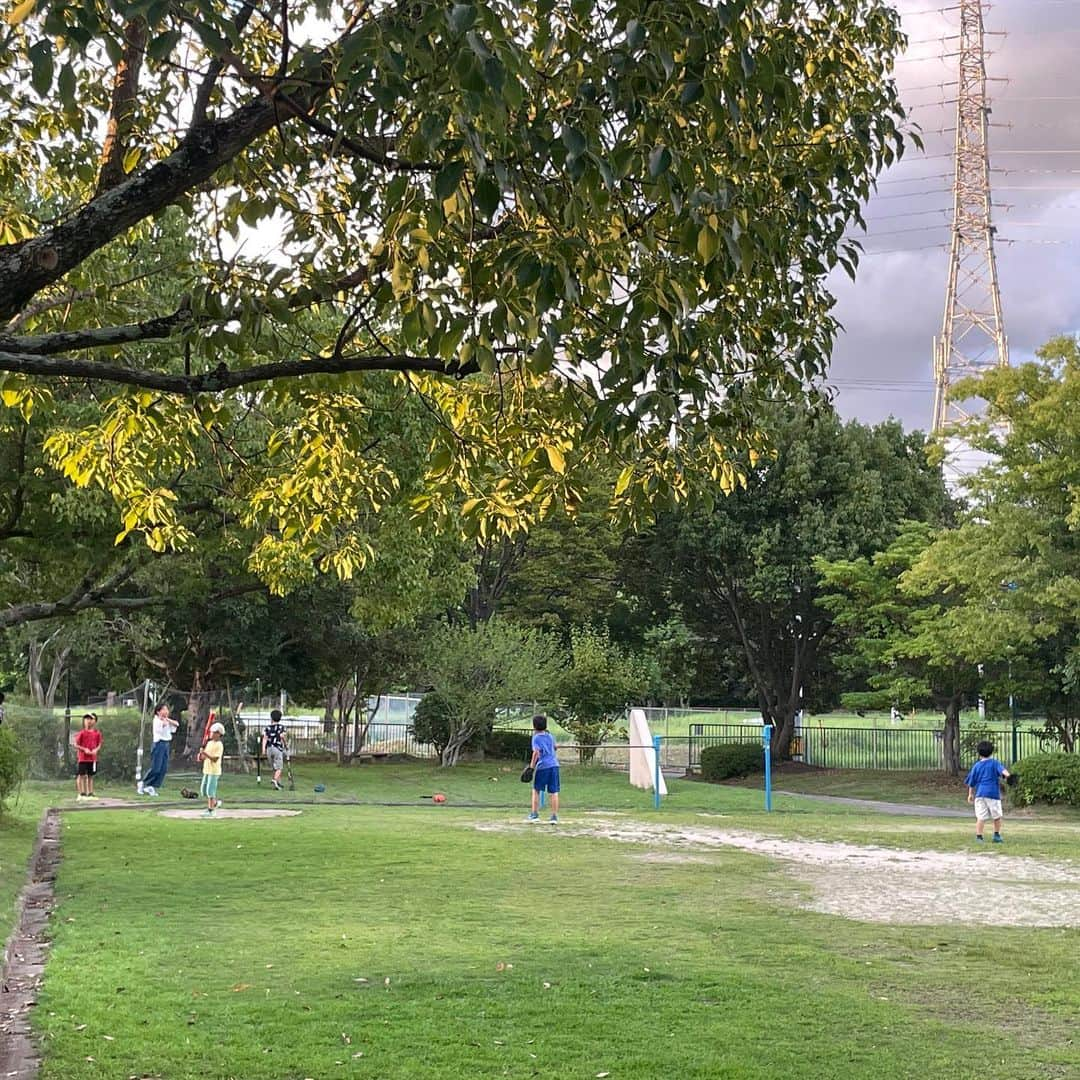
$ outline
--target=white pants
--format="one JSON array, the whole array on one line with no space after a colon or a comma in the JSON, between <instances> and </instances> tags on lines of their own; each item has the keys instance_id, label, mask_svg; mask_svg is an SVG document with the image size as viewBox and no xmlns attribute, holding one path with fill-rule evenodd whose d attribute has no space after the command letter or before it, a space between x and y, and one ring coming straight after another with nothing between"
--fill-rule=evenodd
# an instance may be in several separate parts
<instances>
[{"instance_id":1,"label":"white pants","mask_svg":"<svg viewBox=\"0 0 1080 1080\"><path fill-rule=\"evenodd\" d=\"M1000 799L994 799L982 797L976 797L974 800L974 806L977 821L984 821L1002 818L1002 803Z\"/></svg>"}]
</instances>

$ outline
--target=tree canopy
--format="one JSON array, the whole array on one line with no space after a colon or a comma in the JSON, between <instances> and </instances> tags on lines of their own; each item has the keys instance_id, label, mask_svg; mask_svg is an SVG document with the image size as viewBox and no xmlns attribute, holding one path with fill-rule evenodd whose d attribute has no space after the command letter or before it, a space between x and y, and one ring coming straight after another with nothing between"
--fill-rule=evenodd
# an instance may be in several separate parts
<instances>
[{"instance_id":1,"label":"tree canopy","mask_svg":"<svg viewBox=\"0 0 1080 1080\"><path fill-rule=\"evenodd\" d=\"M801 394L822 373L836 327L826 277L839 264L854 272L858 252L847 236L878 171L903 150L892 61L903 40L886 0L835 0L827 6L748 0L538 0L341 4L312 0L270 6L217 0L22 0L0 35L0 391L5 407L49 416L63 398L89 387L97 413L47 436L49 458L75 485L98 485L116 500L125 532L163 550L191 544L191 529L177 514L173 477L208 447L229 458L238 417L268 413L237 454L265 470L229 493L235 514L252 529L249 566L278 589L315 558L346 577L368 558L354 521L400 497L425 521L472 535L513 531L576 497L575 472L611 455L621 462L612 501L628 517L686 496L697 472L731 487L738 481L738 451L760 438L760 399ZM423 490L403 497L370 414L418 400L434 422L413 431ZM371 400L370 374L390 379Z\"/></svg>"}]
</instances>

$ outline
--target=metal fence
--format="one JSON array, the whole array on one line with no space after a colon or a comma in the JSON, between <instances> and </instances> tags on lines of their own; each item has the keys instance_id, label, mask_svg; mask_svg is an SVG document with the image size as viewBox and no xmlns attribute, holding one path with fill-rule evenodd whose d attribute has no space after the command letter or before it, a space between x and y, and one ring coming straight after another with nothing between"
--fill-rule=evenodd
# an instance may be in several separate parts
<instances>
[{"instance_id":1,"label":"metal fence","mask_svg":"<svg viewBox=\"0 0 1080 1080\"><path fill-rule=\"evenodd\" d=\"M943 734L940 729L829 727L805 725L796 729L791 751L794 759L819 768L926 771L944 770ZM761 726L721 724L696 724L691 727L688 755L689 767L693 771L700 767L701 750L706 746L726 743L761 742ZM994 742L998 756L1014 762L1032 754L1060 749L1054 740L1027 729L980 729L979 735L987 734ZM975 761L974 747L962 745L961 756L964 762Z\"/></svg>"}]
</instances>

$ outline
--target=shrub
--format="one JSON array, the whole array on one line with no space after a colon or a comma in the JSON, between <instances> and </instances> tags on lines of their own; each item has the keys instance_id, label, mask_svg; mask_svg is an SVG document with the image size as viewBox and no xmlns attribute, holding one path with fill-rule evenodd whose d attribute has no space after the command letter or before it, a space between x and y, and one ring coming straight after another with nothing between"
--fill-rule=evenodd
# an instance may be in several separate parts
<instances>
[{"instance_id":1,"label":"shrub","mask_svg":"<svg viewBox=\"0 0 1080 1080\"><path fill-rule=\"evenodd\" d=\"M495 730L488 735L484 748L485 755L492 758L504 760L520 760L527 761L531 756L531 734L527 732L505 731Z\"/></svg>"},{"instance_id":2,"label":"shrub","mask_svg":"<svg viewBox=\"0 0 1080 1080\"><path fill-rule=\"evenodd\" d=\"M1016 804L1026 806L1036 802L1071 805L1080 807L1080 755L1073 753L1056 752L1037 754L1025 758L1009 770L1018 777L1016 785L1010 789L1011 798Z\"/></svg>"},{"instance_id":3,"label":"shrub","mask_svg":"<svg viewBox=\"0 0 1080 1080\"><path fill-rule=\"evenodd\" d=\"M435 691L430 691L418 702L413 715L411 729L416 742L433 745L441 758L449 742L455 726L455 716L453 707L445 696ZM477 731L460 748L466 750L476 745L486 737L487 732Z\"/></svg>"},{"instance_id":4,"label":"shrub","mask_svg":"<svg viewBox=\"0 0 1080 1080\"><path fill-rule=\"evenodd\" d=\"M761 743L725 743L703 747L701 754L701 771L703 779L713 782L735 777L741 777L764 769L763 750Z\"/></svg>"},{"instance_id":5,"label":"shrub","mask_svg":"<svg viewBox=\"0 0 1080 1080\"><path fill-rule=\"evenodd\" d=\"M2 809L5 800L14 790L22 777L23 765L23 757L18 744L13 733L4 727L0 727L0 809Z\"/></svg>"}]
</instances>

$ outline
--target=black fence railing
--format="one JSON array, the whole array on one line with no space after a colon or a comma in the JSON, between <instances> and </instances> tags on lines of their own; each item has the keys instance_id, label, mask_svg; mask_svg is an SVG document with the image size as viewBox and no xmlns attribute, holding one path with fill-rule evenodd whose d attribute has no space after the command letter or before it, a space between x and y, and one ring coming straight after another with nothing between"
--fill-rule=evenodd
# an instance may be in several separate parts
<instances>
[{"instance_id":1,"label":"black fence railing","mask_svg":"<svg viewBox=\"0 0 1080 1080\"><path fill-rule=\"evenodd\" d=\"M926 771L945 769L942 731L937 729L835 727L807 725L797 728L792 747L793 759L821 768ZM727 743L758 742L761 738L761 725L697 724L691 727L688 757L690 770L699 769L701 750L706 746ZM990 731L989 736L995 744L997 756L1007 761L1019 760L1031 754L1059 749L1055 741L1029 729L1003 729ZM976 756L973 746L965 745L960 752L963 763L973 762Z\"/></svg>"}]
</instances>

